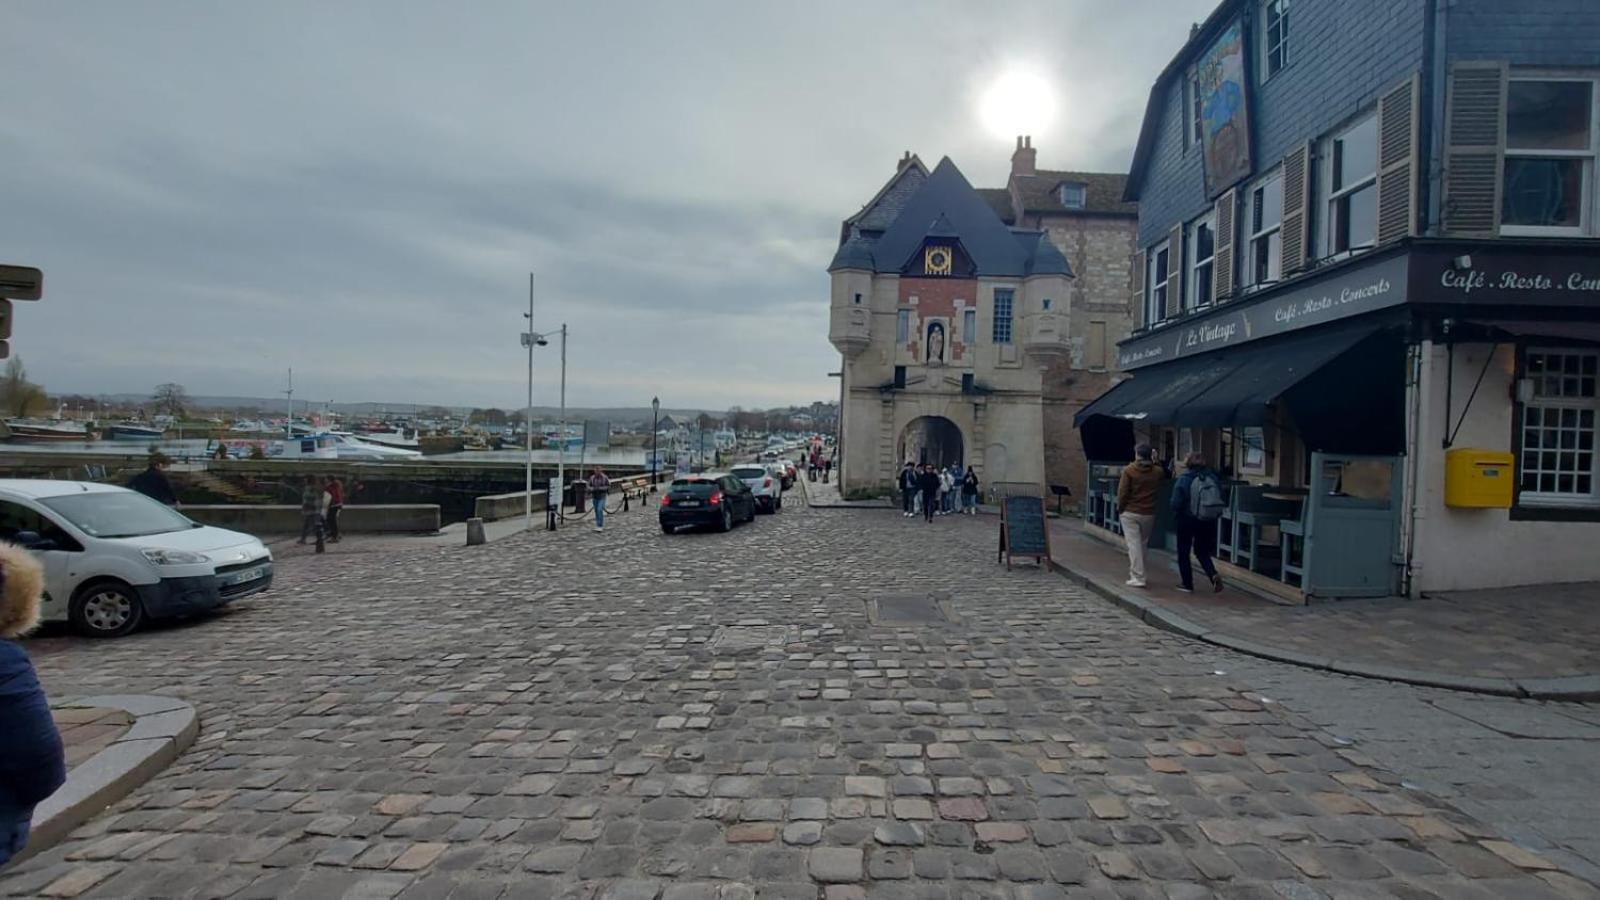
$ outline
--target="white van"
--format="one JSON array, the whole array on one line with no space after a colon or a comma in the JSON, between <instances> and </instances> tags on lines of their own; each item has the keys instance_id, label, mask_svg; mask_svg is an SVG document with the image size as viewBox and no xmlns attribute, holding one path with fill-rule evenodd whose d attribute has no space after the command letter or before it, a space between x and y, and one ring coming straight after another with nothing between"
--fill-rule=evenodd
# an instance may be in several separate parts
<instances>
[{"instance_id":1,"label":"white van","mask_svg":"<svg viewBox=\"0 0 1600 900\"><path fill-rule=\"evenodd\" d=\"M202 612L267 589L273 581L271 552L254 536L199 524L147 496L124 488L88 482L0 479L0 538L28 547L44 564L46 591L42 611L45 621L69 621L79 631L91 637L117 637L135 630L143 621Z\"/></svg>"}]
</instances>

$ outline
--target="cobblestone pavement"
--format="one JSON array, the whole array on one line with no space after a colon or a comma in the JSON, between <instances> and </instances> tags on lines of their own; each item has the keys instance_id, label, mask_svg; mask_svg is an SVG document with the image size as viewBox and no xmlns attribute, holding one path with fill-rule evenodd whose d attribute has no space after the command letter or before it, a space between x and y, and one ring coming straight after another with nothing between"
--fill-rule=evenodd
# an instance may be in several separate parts
<instances>
[{"instance_id":1,"label":"cobblestone pavement","mask_svg":"<svg viewBox=\"0 0 1600 900\"><path fill-rule=\"evenodd\" d=\"M994 520L953 517L928 524L878 510L812 510L796 506L726 534L661 535L649 509L609 518L607 532L528 533L475 549L414 549L299 558L284 564L278 588L220 617L99 644L53 636L29 646L53 695L129 692L180 694L201 709L204 734L170 769L58 846L0 878L0 895L305 897L894 898L1042 898L1595 897L1595 890L1383 770L1357 745L1236 687L1229 654L1146 627L1048 573L993 565Z\"/></svg>"}]
</instances>

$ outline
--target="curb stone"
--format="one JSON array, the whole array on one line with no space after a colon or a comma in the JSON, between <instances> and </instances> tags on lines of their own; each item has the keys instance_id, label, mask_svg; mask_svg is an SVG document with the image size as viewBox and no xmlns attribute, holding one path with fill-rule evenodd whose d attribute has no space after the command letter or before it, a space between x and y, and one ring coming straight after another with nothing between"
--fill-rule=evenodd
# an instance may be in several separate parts
<instances>
[{"instance_id":1,"label":"curb stone","mask_svg":"<svg viewBox=\"0 0 1600 900\"><path fill-rule=\"evenodd\" d=\"M1076 571L1058 560L1052 560L1052 567L1070 581L1091 591L1149 625L1186 637L1256 657L1334 673L1464 692L1528 699L1574 702L1600 701L1600 673L1542 678L1483 677L1429 672L1358 661L1315 656L1208 629L1143 597L1127 593L1101 579Z\"/></svg>"},{"instance_id":2,"label":"curb stone","mask_svg":"<svg viewBox=\"0 0 1600 900\"><path fill-rule=\"evenodd\" d=\"M194 742L199 732L198 715L191 704L174 698L148 695L101 695L51 704L53 709L94 707L124 710L135 719L126 734L68 772L67 783L35 808L27 847L11 861L17 863L59 842L74 829L128 794L166 767Z\"/></svg>"}]
</instances>

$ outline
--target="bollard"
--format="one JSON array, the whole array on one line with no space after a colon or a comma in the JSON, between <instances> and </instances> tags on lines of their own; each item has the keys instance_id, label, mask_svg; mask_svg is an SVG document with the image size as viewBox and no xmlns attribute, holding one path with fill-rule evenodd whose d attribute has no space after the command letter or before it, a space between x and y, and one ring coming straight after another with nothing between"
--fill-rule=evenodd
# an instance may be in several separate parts
<instances>
[{"instance_id":1,"label":"bollard","mask_svg":"<svg viewBox=\"0 0 1600 900\"><path fill-rule=\"evenodd\" d=\"M486 544L486 538L483 518L473 517L466 520L466 546L473 546Z\"/></svg>"}]
</instances>

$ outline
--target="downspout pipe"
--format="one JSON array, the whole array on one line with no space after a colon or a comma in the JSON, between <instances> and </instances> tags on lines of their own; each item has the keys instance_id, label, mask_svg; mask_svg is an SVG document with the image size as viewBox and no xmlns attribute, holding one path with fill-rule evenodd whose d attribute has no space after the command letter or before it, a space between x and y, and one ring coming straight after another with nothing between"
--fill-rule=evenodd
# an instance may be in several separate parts
<instances>
[{"instance_id":1,"label":"downspout pipe","mask_svg":"<svg viewBox=\"0 0 1600 900\"><path fill-rule=\"evenodd\" d=\"M1419 145L1428 148L1424 177L1419 180L1418 215L1424 218L1417 225L1416 234L1438 236L1442 219L1442 170L1446 92L1443 87L1447 82L1447 29L1448 9L1454 0L1426 0L1424 11L1424 32L1419 92L1422 115L1419 124Z\"/></svg>"}]
</instances>

